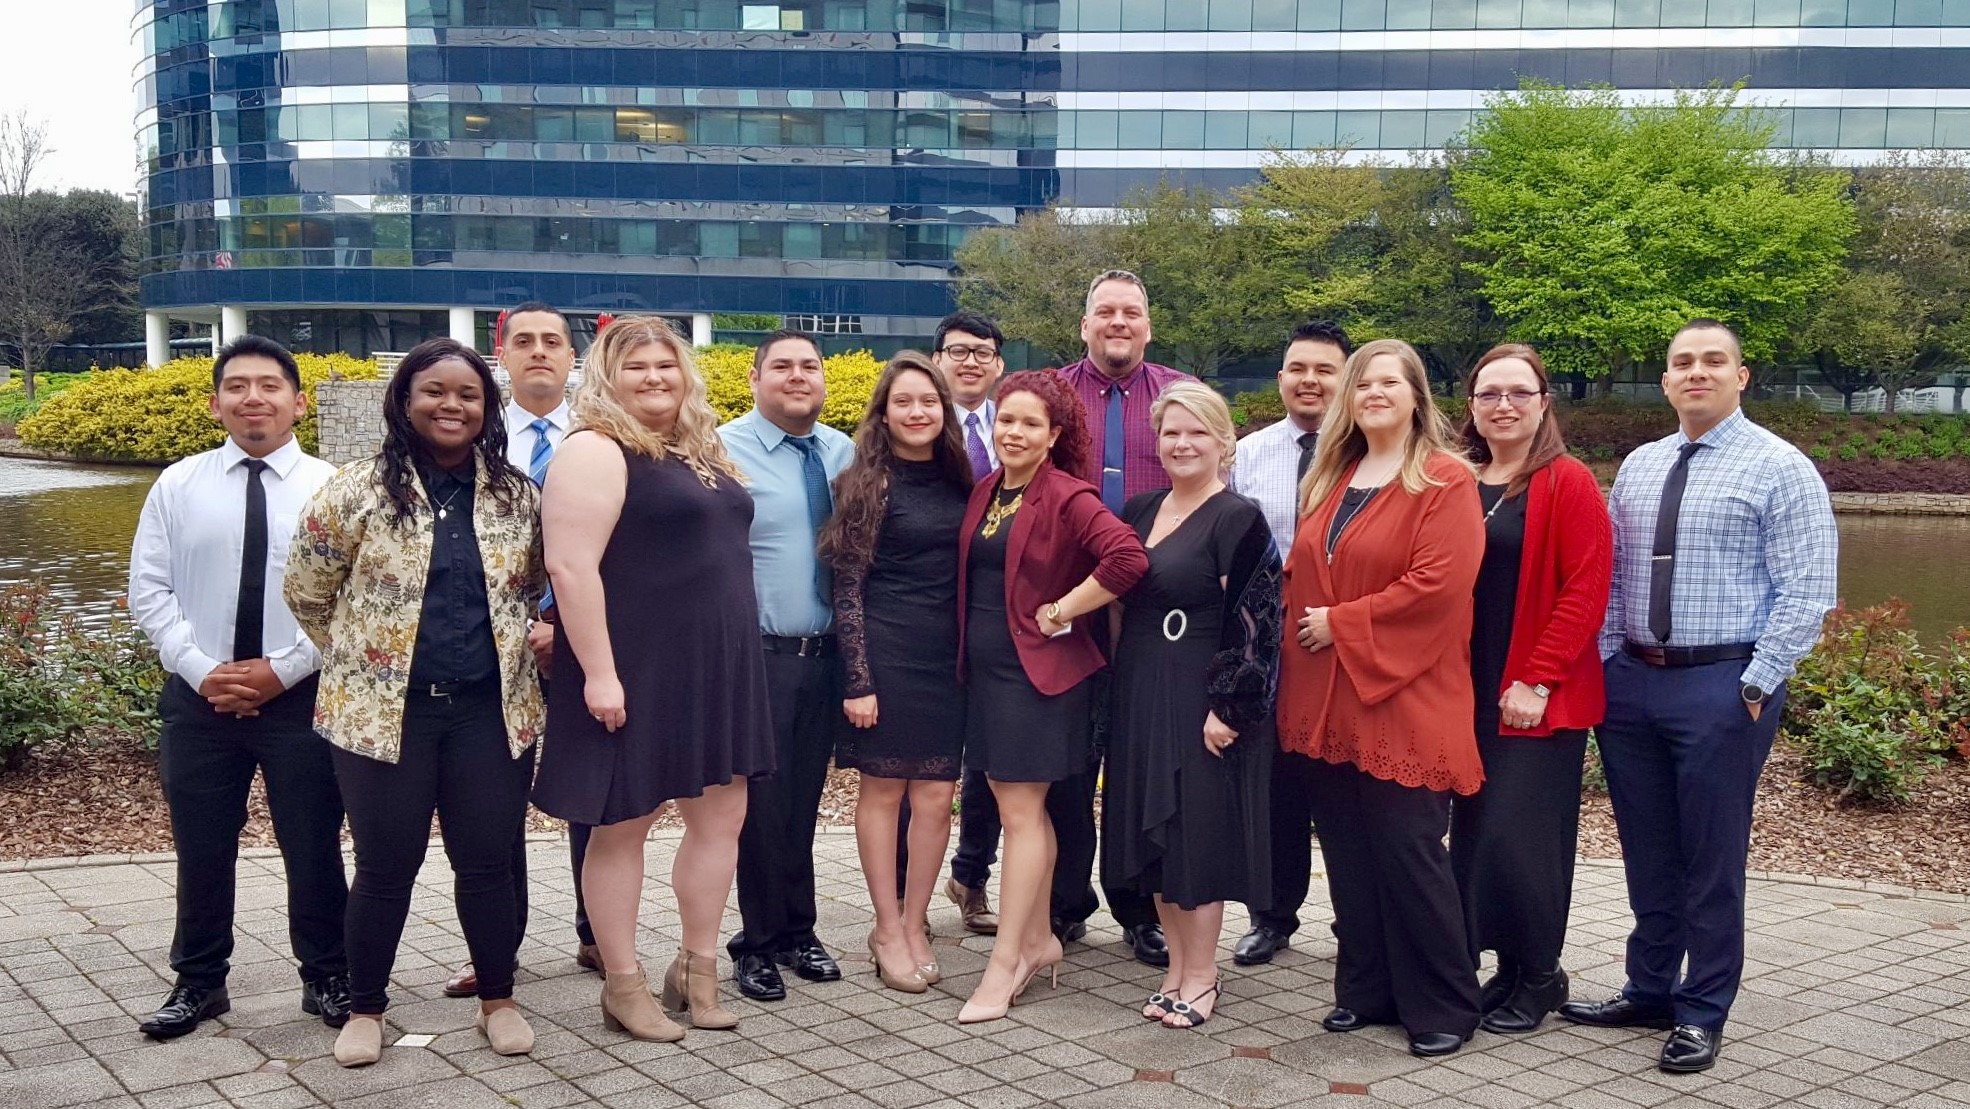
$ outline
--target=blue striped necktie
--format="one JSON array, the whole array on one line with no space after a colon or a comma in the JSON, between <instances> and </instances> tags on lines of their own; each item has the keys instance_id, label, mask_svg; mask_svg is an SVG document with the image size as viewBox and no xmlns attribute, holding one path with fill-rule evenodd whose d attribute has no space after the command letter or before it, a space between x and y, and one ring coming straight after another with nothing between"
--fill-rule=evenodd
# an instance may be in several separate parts
<instances>
[{"instance_id":1,"label":"blue striped necktie","mask_svg":"<svg viewBox=\"0 0 1970 1109\"><path fill-rule=\"evenodd\" d=\"M1105 416L1102 463L1103 467L1100 494L1103 502L1114 514L1121 514L1126 500L1124 478L1125 443L1124 402L1125 393L1119 386L1111 385L1108 390L1108 400Z\"/></svg>"},{"instance_id":2,"label":"blue striped necktie","mask_svg":"<svg viewBox=\"0 0 1970 1109\"><path fill-rule=\"evenodd\" d=\"M545 477L554 452L554 447L549 437L550 421L545 418L536 418L528 427L537 435L529 457L528 474L537 487L544 486ZM540 611L544 612L554 604L551 582L546 588L539 606Z\"/></svg>"}]
</instances>

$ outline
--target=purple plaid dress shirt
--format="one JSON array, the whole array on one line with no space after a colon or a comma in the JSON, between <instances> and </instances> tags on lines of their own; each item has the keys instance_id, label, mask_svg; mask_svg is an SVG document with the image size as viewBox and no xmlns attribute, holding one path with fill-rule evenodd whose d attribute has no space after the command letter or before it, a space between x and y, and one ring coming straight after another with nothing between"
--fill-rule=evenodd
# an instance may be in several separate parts
<instances>
[{"instance_id":1,"label":"purple plaid dress shirt","mask_svg":"<svg viewBox=\"0 0 1970 1109\"><path fill-rule=\"evenodd\" d=\"M1080 402L1091 442L1087 468L1076 476L1100 488L1105 444L1107 406L1111 387L1123 390L1124 445L1123 460L1125 498L1155 489L1168 488L1171 483L1157 455L1151 408L1156 395L1176 381L1197 381L1192 375L1164 366L1145 362L1118 383L1112 383L1095 364L1085 358L1058 371L1071 386Z\"/></svg>"}]
</instances>

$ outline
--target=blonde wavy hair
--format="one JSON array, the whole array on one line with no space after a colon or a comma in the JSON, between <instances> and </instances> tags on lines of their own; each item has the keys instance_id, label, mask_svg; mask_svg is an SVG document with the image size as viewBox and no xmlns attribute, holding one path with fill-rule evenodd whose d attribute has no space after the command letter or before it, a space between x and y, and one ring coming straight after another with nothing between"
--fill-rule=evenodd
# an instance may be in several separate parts
<instances>
[{"instance_id":1,"label":"blonde wavy hair","mask_svg":"<svg viewBox=\"0 0 1970 1109\"><path fill-rule=\"evenodd\" d=\"M1398 474L1403 488L1412 495L1440 482L1429 476L1426 466L1434 456L1447 457L1468 469L1472 466L1456 442L1455 431L1433 402L1423 359L1411 345L1398 339L1381 339L1362 345L1348 358L1337 387L1335 401L1329 403L1319 437L1314 461L1300 484L1301 516L1311 515L1344 480L1349 469L1367 454L1367 439L1354 419L1354 398L1371 362L1379 356L1395 356L1416 401Z\"/></svg>"},{"instance_id":2,"label":"blonde wavy hair","mask_svg":"<svg viewBox=\"0 0 1970 1109\"><path fill-rule=\"evenodd\" d=\"M1223 470L1229 470L1235 461L1237 440L1228 404L1216 390L1195 381L1177 381L1165 388L1152 403L1152 427L1159 436L1165 414L1172 405L1186 410L1202 424L1221 449Z\"/></svg>"},{"instance_id":3,"label":"blonde wavy hair","mask_svg":"<svg viewBox=\"0 0 1970 1109\"><path fill-rule=\"evenodd\" d=\"M660 316L641 315L617 317L603 329L589 351L583 378L571 404L572 419L577 429L591 429L612 439L625 451L655 458L674 457L688 464L706 487L715 486L719 474L743 482L745 476L731 459L716 431L718 417L708 402L706 384L692 357L691 348ZM636 351L652 343L668 347L680 364L686 388L674 423L668 433L657 433L630 414L616 398L616 379L622 365Z\"/></svg>"}]
</instances>

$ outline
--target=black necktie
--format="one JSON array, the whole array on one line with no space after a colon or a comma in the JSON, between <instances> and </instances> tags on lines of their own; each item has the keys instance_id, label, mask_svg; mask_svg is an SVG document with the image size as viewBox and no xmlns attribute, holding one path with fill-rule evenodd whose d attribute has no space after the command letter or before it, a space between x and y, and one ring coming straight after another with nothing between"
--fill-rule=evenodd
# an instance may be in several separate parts
<instances>
[{"instance_id":1,"label":"black necktie","mask_svg":"<svg viewBox=\"0 0 1970 1109\"><path fill-rule=\"evenodd\" d=\"M1300 452L1297 464L1296 479L1304 479L1314 457L1318 433L1302 433L1297 440Z\"/></svg>"},{"instance_id":2,"label":"black necktie","mask_svg":"<svg viewBox=\"0 0 1970 1109\"><path fill-rule=\"evenodd\" d=\"M233 662L263 657L263 616L268 550L268 528L266 495L261 475L269 466L263 459L247 459L244 464L248 473L243 545L233 646Z\"/></svg>"},{"instance_id":3,"label":"black necktie","mask_svg":"<svg viewBox=\"0 0 1970 1109\"><path fill-rule=\"evenodd\" d=\"M1680 510L1687 481L1689 461L1701 444L1688 442L1680 449L1678 458L1666 478L1658 510L1652 552L1648 628L1661 644L1670 639L1675 553Z\"/></svg>"}]
</instances>

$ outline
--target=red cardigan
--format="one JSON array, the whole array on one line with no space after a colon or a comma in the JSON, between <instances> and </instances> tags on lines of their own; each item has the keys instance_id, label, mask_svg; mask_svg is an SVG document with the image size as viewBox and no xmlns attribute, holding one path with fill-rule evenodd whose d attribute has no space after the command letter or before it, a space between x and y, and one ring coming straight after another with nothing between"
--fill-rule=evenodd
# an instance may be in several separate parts
<instances>
[{"instance_id":1,"label":"red cardigan","mask_svg":"<svg viewBox=\"0 0 1970 1109\"><path fill-rule=\"evenodd\" d=\"M1581 730L1600 724L1605 716L1604 674L1597 641L1608 608L1612 568L1612 528L1607 506L1590 468L1570 456L1562 456L1531 477L1527 492L1525 528L1513 628L1502 684L1494 699L1515 681L1546 686L1552 691L1540 726L1530 729L1499 728L1502 734L1549 736L1556 730Z\"/></svg>"},{"instance_id":2,"label":"red cardigan","mask_svg":"<svg viewBox=\"0 0 1970 1109\"><path fill-rule=\"evenodd\" d=\"M1027 677L1038 691L1049 696L1063 694L1107 664L1090 630L1094 620L1106 618L1100 610L1075 619L1070 633L1051 639L1040 632L1035 615L1042 606L1058 600L1092 574L1103 587L1118 596L1127 592L1148 570L1148 556L1137 534L1103 505L1094 487L1043 462L1024 492L1020 509L1010 518L1005 570L1007 619L1015 647ZM996 475L979 481L971 495L960 540L958 568L959 676L962 681L965 662L963 650L968 593L967 576L969 550L997 486Z\"/></svg>"}]
</instances>

